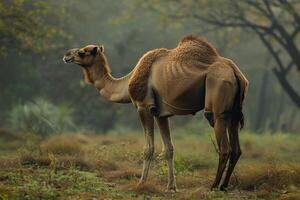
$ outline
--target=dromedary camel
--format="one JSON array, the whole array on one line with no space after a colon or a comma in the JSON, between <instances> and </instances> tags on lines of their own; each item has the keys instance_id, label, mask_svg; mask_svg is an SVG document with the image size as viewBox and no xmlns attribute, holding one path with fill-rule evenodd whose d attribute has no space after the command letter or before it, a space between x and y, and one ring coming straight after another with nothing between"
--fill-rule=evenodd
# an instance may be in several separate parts
<instances>
[{"instance_id":1,"label":"dromedary camel","mask_svg":"<svg viewBox=\"0 0 300 200\"><path fill-rule=\"evenodd\" d=\"M95 86L102 96L110 101L120 103L133 103L137 109L144 131L146 141L142 174L138 184L143 184L147 179L150 163L154 154L154 119L159 127L164 147L164 154L168 164L168 181L167 190L176 191L173 162L173 146L170 134L168 118L174 115L183 115L194 114L204 108L204 115L214 129L219 150L219 160L217 172L212 188L218 187L228 160L229 162L225 177L219 189L226 190L230 177L241 154L238 132L243 123L242 105L248 86L248 81L235 64L229 59L220 56L214 47L204 39L194 36L185 36L174 49L155 49L148 52L141 58L132 72L121 78L115 78L111 75L111 71L102 45L89 45L82 48L69 49L62 59L67 63L74 63L80 65L86 82Z\"/></svg>"}]
</instances>

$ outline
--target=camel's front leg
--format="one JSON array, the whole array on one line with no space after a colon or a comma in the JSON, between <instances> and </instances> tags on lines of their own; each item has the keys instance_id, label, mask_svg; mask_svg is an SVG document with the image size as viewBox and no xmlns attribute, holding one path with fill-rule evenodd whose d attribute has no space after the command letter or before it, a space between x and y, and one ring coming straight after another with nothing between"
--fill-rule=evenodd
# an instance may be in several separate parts
<instances>
[{"instance_id":1,"label":"camel's front leg","mask_svg":"<svg viewBox=\"0 0 300 200\"><path fill-rule=\"evenodd\" d=\"M159 127L162 139L164 146L164 151L165 157L167 161L168 165L168 181L167 190L171 191L176 192L177 188L174 173L173 154L173 146L170 134L169 123L168 118L164 117L158 117L157 116L156 121Z\"/></svg>"},{"instance_id":2,"label":"camel's front leg","mask_svg":"<svg viewBox=\"0 0 300 200\"><path fill-rule=\"evenodd\" d=\"M139 182L139 185L145 182L146 182L151 161L152 161L154 153L154 123L153 116L152 116L148 113L146 109L139 109L139 113L141 122L144 130L146 145L145 143L144 155L143 168L141 178Z\"/></svg>"}]
</instances>

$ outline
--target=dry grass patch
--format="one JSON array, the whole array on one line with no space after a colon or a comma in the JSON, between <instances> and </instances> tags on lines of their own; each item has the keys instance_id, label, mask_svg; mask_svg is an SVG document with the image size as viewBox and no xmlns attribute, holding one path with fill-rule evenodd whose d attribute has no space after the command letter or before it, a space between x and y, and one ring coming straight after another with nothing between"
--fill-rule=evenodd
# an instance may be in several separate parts
<instances>
[{"instance_id":1,"label":"dry grass patch","mask_svg":"<svg viewBox=\"0 0 300 200\"><path fill-rule=\"evenodd\" d=\"M147 183L141 185L137 185L138 182L128 184L123 186L122 189L126 189L127 190L136 192L137 194L144 195L149 195L154 196L152 195L159 196L164 195L165 193L163 188L156 183L155 183L148 181L147 182Z\"/></svg>"},{"instance_id":2,"label":"dry grass patch","mask_svg":"<svg viewBox=\"0 0 300 200\"><path fill-rule=\"evenodd\" d=\"M95 163L97 170L99 170L101 172L110 171L114 171L118 169L119 168L117 163L113 161L109 160L99 160Z\"/></svg>"},{"instance_id":3,"label":"dry grass patch","mask_svg":"<svg viewBox=\"0 0 300 200\"><path fill-rule=\"evenodd\" d=\"M52 153L58 155L81 155L84 153L84 149L83 149L85 145L89 145L91 142L91 138L89 138L83 135L77 134L75 135L62 135L54 136L42 142L40 146L43 153Z\"/></svg>"},{"instance_id":4,"label":"dry grass patch","mask_svg":"<svg viewBox=\"0 0 300 200\"><path fill-rule=\"evenodd\" d=\"M127 167L127 168L120 169L115 171L109 171L103 172L99 175L101 175L108 180L119 179L125 179L130 180L136 178L140 178L141 174L141 170L139 169Z\"/></svg>"},{"instance_id":5,"label":"dry grass patch","mask_svg":"<svg viewBox=\"0 0 300 200\"><path fill-rule=\"evenodd\" d=\"M4 169L18 167L19 165L19 159L17 158L12 157L14 158L0 158L0 169Z\"/></svg>"},{"instance_id":6,"label":"dry grass patch","mask_svg":"<svg viewBox=\"0 0 300 200\"><path fill-rule=\"evenodd\" d=\"M73 167L86 171L91 171L95 169L96 167L93 163L89 162L83 158L82 157L66 155L62 156L55 156L57 157L43 155L35 157L36 156L28 155L22 155L20 158L20 163L23 165L45 166L50 167L54 167L57 169L68 169Z\"/></svg>"},{"instance_id":7,"label":"dry grass patch","mask_svg":"<svg viewBox=\"0 0 300 200\"><path fill-rule=\"evenodd\" d=\"M267 164L248 166L239 169L243 169L242 172L238 172L239 182L238 184L240 189L252 191L255 190L259 190L268 192L285 190L291 185L300 186L300 166L291 164L290 165L286 164L279 164L272 161ZM232 178L233 182L236 180ZM237 183L232 183L235 184Z\"/></svg>"},{"instance_id":8,"label":"dry grass patch","mask_svg":"<svg viewBox=\"0 0 300 200\"><path fill-rule=\"evenodd\" d=\"M192 175L188 176L185 175L177 176L177 187L178 185L179 189L181 188L197 188L201 186L205 186L205 187L209 188L209 187L213 180L213 177L209 177L211 176L206 173L207 172L200 172L200 173L193 173ZM201 173L201 175L199 174Z\"/></svg>"}]
</instances>

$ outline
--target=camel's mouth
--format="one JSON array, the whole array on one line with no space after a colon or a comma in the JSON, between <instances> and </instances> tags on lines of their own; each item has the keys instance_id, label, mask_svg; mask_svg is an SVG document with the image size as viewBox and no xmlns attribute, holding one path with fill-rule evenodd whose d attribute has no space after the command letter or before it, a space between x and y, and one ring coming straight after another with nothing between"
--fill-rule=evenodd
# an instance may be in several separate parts
<instances>
[{"instance_id":1,"label":"camel's mouth","mask_svg":"<svg viewBox=\"0 0 300 200\"><path fill-rule=\"evenodd\" d=\"M75 56L79 49L75 48L76 49L71 49L67 51L63 57L63 61L66 63L73 63L75 59Z\"/></svg>"},{"instance_id":2,"label":"camel's mouth","mask_svg":"<svg viewBox=\"0 0 300 200\"><path fill-rule=\"evenodd\" d=\"M63 59L64 62L67 63L72 63L74 61L74 57L70 57L72 58L64 56Z\"/></svg>"}]
</instances>

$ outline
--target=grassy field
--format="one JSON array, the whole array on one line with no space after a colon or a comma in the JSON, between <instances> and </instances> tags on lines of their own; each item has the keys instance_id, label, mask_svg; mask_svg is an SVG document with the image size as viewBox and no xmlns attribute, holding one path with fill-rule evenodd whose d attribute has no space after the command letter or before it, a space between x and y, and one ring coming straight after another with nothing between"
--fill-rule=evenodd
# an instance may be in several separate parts
<instances>
[{"instance_id":1,"label":"grassy field","mask_svg":"<svg viewBox=\"0 0 300 200\"><path fill-rule=\"evenodd\" d=\"M211 192L209 188L214 178L218 158L210 136L215 137L208 130L203 133L186 135L184 130L178 131L173 134L173 141L175 145L175 165L177 182L179 193L169 193L165 192L167 181L167 168L166 163L161 154L161 147L160 136L156 133L156 156L152 165L148 183L141 187L136 187L140 174L142 165L143 133L129 133L125 135L110 133L106 135L74 134L53 135L43 139L33 134L17 134L5 129L0 129L0 199L154 199L290 199L300 199L300 136L295 134L271 134L256 135L244 132L241 133L241 138L243 154L237 166L228 192Z\"/></svg>"}]
</instances>

